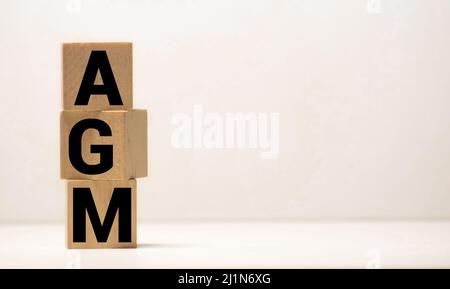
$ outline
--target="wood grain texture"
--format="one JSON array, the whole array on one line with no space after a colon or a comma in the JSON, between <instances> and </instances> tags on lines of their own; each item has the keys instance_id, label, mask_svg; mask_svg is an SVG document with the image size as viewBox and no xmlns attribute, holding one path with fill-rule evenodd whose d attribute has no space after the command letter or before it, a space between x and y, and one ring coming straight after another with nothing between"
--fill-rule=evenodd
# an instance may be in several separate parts
<instances>
[{"instance_id":1,"label":"wood grain texture","mask_svg":"<svg viewBox=\"0 0 450 289\"><path fill-rule=\"evenodd\" d=\"M69 249L107 248L136 248L137 242L136 238L137 214L137 205L136 180L130 179L131 180L102 181L80 180L71 180L67 182L67 237L66 243ZM131 225L131 242L118 242L118 232L119 228L118 223L118 215L116 214L107 242L98 242L96 237L88 214L86 214L86 242L73 242L73 188L85 187L90 188L100 219L103 222L114 188L123 187L131 188L131 217L132 224ZM120 210L119 208L118 214L120 214Z\"/></svg>"},{"instance_id":2,"label":"wood grain texture","mask_svg":"<svg viewBox=\"0 0 450 289\"><path fill-rule=\"evenodd\" d=\"M65 43L62 48L63 52L63 56L62 60L63 66L63 110L128 110L133 108L132 55L132 43L127 43ZM90 55L93 50L102 50L106 51L114 76L117 85L122 99L123 105L110 105L106 95L91 95L88 106L76 106L74 103L80 87Z\"/></svg>"},{"instance_id":3,"label":"wood grain texture","mask_svg":"<svg viewBox=\"0 0 450 289\"><path fill-rule=\"evenodd\" d=\"M60 126L61 130L60 135L60 160L61 178L66 179L111 180L124 180L147 176L147 110L132 110L128 111L61 111ZM112 136L100 136L97 130L93 129L89 129L84 132L82 138L82 159L88 164L96 164L100 162L100 154L96 153L91 153L91 145L113 145L113 164L112 168L105 172L100 174L92 175L81 173L74 167L69 158L69 134L75 124L82 120L88 118L98 119L107 123L110 127L112 132Z\"/></svg>"}]
</instances>

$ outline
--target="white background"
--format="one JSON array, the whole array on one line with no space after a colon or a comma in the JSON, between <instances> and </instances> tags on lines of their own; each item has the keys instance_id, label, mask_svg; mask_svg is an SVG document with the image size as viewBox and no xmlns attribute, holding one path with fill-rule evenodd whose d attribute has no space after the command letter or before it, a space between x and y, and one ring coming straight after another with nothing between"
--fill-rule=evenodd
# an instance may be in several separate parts
<instances>
[{"instance_id":1,"label":"white background","mask_svg":"<svg viewBox=\"0 0 450 289\"><path fill-rule=\"evenodd\" d=\"M149 141L150 177L138 180L139 216L141 220L226 220L243 219L258 220L326 218L422 218L450 217L450 1L419 1L356 0L352 1L269 1L265 0L239 1L0 1L0 130L0 220L64 220L65 196L64 181L59 179L59 113L61 109L61 43L81 41L132 41L134 45L134 107L148 109L150 114ZM201 104L207 112L280 112L280 153L276 160L261 160L256 150L177 150L171 146L170 137L174 127L169 124L175 112L192 113L193 104Z\"/></svg>"}]
</instances>

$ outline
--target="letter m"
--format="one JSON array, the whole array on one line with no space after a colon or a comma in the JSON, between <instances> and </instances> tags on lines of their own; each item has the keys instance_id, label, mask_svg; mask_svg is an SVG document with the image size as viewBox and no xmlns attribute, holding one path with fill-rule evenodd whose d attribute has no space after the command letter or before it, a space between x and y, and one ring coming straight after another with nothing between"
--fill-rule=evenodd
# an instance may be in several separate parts
<instances>
[{"instance_id":1,"label":"letter m","mask_svg":"<svg viewBox=\"0 0 450 289\"><path fill-rule=\"evenodd\" d=\"M107 242L115 217L118 211L118 238L119 242L131 242L132 237L131 234L131 188L114 188L103 222L101 222L92 194L89 188L73 188L73 242L86 242L86 213L88 214L96 237L98 242Z\"/></svg>"}]
</instances>

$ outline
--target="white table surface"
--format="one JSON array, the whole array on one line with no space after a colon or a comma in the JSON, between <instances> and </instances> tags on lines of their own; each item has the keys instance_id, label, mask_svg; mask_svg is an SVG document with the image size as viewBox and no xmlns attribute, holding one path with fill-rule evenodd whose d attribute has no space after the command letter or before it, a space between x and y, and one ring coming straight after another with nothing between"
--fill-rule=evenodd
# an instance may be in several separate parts
<instances>
[{"instance_id":1,"label":"white table surface","mask_svg":"<svg viewBox=\"0 0 450 289\"><path fill-rule=\"evenodd\" d=\"M138 249L67 250L65 246L65 229L63 224L0 224L0 268L346 268L439 267L450 267L450 221L422 221L408 222L404 221L362 222L315 222L230 223L138 223Z\"/></svg>"}]
</instances>

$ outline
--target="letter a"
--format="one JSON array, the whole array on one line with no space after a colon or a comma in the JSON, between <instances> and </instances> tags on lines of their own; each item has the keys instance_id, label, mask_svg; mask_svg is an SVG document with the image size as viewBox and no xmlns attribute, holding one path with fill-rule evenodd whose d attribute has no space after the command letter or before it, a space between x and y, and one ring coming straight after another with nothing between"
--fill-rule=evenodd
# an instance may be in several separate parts
<instances>
[{"instance_id":1,"label":"letter a","mask_svg":"<svg viewBox=\"0 0 450 289\"><path fill-rule=\"evenodd\" d=\"M88 105L89 101L91 95L107 95L110 105L123 105L123 104L111 67L106 51L95 51L94 49L91 53L79 90L75 101L75 105ZM102 85L95 84L95 80L98 72L100 73L103 81Z\"/></svg>"}]
</instances>

